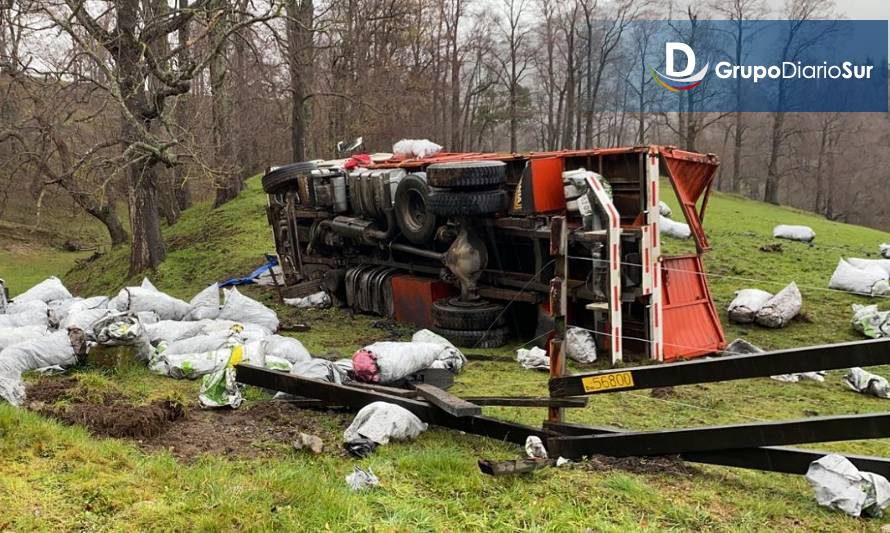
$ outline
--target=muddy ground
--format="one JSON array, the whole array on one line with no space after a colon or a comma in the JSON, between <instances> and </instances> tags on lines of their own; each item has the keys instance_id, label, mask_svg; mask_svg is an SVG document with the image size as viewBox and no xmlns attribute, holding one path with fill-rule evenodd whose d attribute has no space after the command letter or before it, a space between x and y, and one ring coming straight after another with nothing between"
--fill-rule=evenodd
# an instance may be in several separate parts
<instances>
[{"instance_id":1,"label":"muddy ground","mask_svg":"<svg viewBox=\"0 0 890 533\"><path fill-rule=\"evenodd\" d=\"M147 452L167 451L177 458L188 462L205 453L239 458L260 458L292 453L293 444L300 432L318 436L324 443L324 453L347 456L342 444L342 433L355 415L345 410L299 407L286 401L266 400L246 402L238 410L226 409L205 410L197 404L184 406L168 400L138 406L117 393L108 391L84 395L75 377L45 377L27 386L27 408L70 425L81 425L97 436L129 439ZM618 458L596 455L571 467L597 471L622 470L640 474L669 473L675 477L689 477L700 471L675 456L663 457L634 457ZM670 395L673 391L667 388L658 395Z\"/></svg>"},{"instance_id":2,"label":"muddy ground","mask_svg":"<svg viewBox=\"0 0 890 533\"><path fill-rule=\"evenodd\" d=\"M67 424L83 426L96 436L130 439L147 452L168 451L177 458L190 460L204 453L243 458L267 457L291 452L292 443L300 432L316 435L325 442L325 453L342 454L342 432L351 421L353 415L343 411L299 408L285 401L265 401L247 402L238 409L205 410L196 405L181 405L168 399L138 406L116 393L107 392L87 398L79 394L77 379L67 378L44 378L28 386L28 408Z\"/></svg>"}]
</instances>

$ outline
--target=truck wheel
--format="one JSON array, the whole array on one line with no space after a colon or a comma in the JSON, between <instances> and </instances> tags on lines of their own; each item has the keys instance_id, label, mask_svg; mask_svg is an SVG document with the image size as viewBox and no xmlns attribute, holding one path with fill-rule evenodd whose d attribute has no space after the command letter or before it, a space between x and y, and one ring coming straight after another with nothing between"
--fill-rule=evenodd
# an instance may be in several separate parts
<instances>
[{"instance_id":1,"label":"truck wheel","mask_svg":"<svg viewBox=\"0 0 890 533\"><path fill-rule=\"evenodd\" d=\"M468 192L453 192L447 189L432 188L429 198L429 210L437 215L448 216L472 216L493 214L504 211L508 204L508 197L506 191L499 189Z\"/></svg>"},{"instance_id":2,"label":"truck wheel","mask_svg":"<svg viewBox=\"0 0 890 533\"><path fill-rule=\"evenodd\" d=\"M432 317L435 327L457 330L484 330L493 326L502 326L505 322L504 312L505 308L503 305L485 301L469 303L462 302L456 298L447 298L434 301L432 308Z\"/></svg>"},{"instance_id":3,"label":"truck wheel","mask_svg":"<svg viewBox=\"0 0 890 533\"><path fill-rule=\"evenodd\" d=\"M444 337L459 347L478 348L482 349L487 348L496 348L502 346L506 343L509 336L509 328L505 326L501 327L495 328L488 330L458 330L442 328L433 328L434 332Z\"/></svg>"},{"instance_id":4,"label":"truck wheel","mask_svg":"<svg viewBox=\"0 0 890 533\"><path fill-rule=\"evenodd\" d=\"M299 176L304 176L317 169L317 165L313 162L306 161L290 164L275 168L265 173L261 179L263 188L267 194L276 192L285 186L292 183L296 183Z\"/></svg>"},{"instance_id":5,"label":"truck wheel","mask_svg":"<svg viewBox=\"0 0 890 533\"><path fill-rule=\"evenodd\" d=\"M505 182L506 176L506 163L499 161L468 161L464 162L438 163L430 165L426 168L427 178L430 186L456 189L465 188L482 188L499 186Z\"/></svg>"},{"instance_id":6,"label":"truck wheel","mask_svg":"<svg viewBox=\"0 0 890 533\"><path fill-rule=\"evenodd\" d=\"M424 180L415 175L407 175L399 182L395 196L395 216L398 227L407 240L414 244L424 244L431 241L438 226L437 217L429 209L430 188Z\"/></svg>"}]
</instances>

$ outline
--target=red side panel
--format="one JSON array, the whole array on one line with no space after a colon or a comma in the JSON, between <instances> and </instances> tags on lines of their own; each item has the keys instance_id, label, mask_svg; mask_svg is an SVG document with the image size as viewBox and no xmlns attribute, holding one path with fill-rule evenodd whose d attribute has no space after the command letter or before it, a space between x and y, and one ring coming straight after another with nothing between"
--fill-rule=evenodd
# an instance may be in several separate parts
<instances>
[{"instance_id":1,"label":"red side panel","mask_svg":"<svg viewBox=\"0 0 890 533\"><path fill-rule=\"evenodd\" d=\"M550 157L552 158L531 159L529 162L534 211L536 213L547 213L565 210L566 204L562 175L564 168L564 159L560 157Z\"/></svg>"},{"instance_id":2,"label":"red side panel","mask_svg":"<svg viewBox=\"0 0 890 533\"><path fill-rule=\"evenodd\" d=\"M393 304L395 319L400 322L413 324L425 328L433 328L432 313L432 305L436 300L454 295L456 291L451 285L435 279L404 275L392 275Z\"/></svg>"},{"instance_id":3,"label":"red side panel","mask_svg":"<svg viewBox=\"0 0 890 533\"><path fill-rule=\"evenodd\" d=\"M662 257L663 301L663 329L664 361L680 358L691 358L710 354L725 348L725 336L709 290L701 259L697 255Z\"/></svg>"},{"instance_id":4,"label":"red side panel","mask_svg":"<svg viewBox=\"0 0 890 533\"><path fill-rule=\"evenodd\" d=\"M702 226L702 222L709 192L714 179L719 162L714 155L706 155L669 148L662 148L661 152L664 164L671 182L691 230L699 251L709 250L710 247ZM697 211L696 206L698 201L703 198L701 208Z\"/></svg>"}]
</instances>

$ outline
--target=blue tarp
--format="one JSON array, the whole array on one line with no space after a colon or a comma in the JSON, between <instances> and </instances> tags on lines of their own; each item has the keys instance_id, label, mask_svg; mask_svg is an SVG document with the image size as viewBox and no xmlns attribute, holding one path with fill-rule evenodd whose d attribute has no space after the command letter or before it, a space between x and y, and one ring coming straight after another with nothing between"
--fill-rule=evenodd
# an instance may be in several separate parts
<instances>
[{"instance_id":1,"label":"blue tarp","mask_svg":"<svg viewBox=\"0 0 890 533\"><path fill-rule=\"evenodd\" d=\"M220 288L240 285L253 284L258 277L269 270L273 267L278 265L277 257L274 255L265 255L267 262L250 273L246 276L233 278L227 280L219 283Z\"/></svg>"}]
</instances>

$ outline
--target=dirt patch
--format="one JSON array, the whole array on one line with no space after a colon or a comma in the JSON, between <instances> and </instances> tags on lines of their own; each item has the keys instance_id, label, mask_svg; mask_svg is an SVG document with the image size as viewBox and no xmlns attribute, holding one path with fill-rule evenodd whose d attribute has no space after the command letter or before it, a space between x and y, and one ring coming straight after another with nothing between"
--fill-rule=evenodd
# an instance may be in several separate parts
<instances>
[{"instance_id":1,"label":"dirt patch","mask_svg":"<svg viewBox=\"0 0 890 533\"><path fill-rule=\"evenodd\" d=\"M342 431L351 422L352 414L343 411L300 408L286 401L265 401L247 402L239 409L205 410L196 404L186 407L169 400L162 400L139 406L112 390L85 398L79 389L76 377L44 378L29 385L27 408L70 425L81 425L95 435L131 439L148 452L168 451L177 458L188 460L205 453L245 458L273 456L291 452L291 444L301 432L317 435L325 442L325 453L342 454Z\"/></svg>"},{"instance_id":2,"label":"dirt patch","mask_svg":"<svg viewBox=\"0 0 890 533\"><path fill-rule=\"evenodd\" d=\"M147 451L167 450L177 458L190 459L205 453L244 458L267 457L291 453L292 443L300 432L316 435L324 441L325 453L342 454L342 432L352 419L352 414L340 411L299 408L287 402L271 400L248 403L237 409L203 410L198 407L192 408L185 417L171 424L170 430L159 436L139 441L140 446Z\"/></svg>"},{"instance_id":3,"label":"dirt patch","mask_svg":"<svg viewBox=\"0 0 890 533\"><path fill-rule=\"evenodd\" d=\"M623 470L637 474L658 475L667 475L671 477L690 477L700 472L697 468L693 467L686 463L678 456L640 457L612 457L600 455L594 455L580 465L584 468L597 471L608 470Z\"/></svg>"},{"instance_id":4,"label":"dirt patch","mask_svg":"<svg viewBox=\"0 0 890 533\"><path fill-rule=\"evenodd\" d=\"M650 396L654 398L662 399L666 399L674 396L675 392L674 387L670 386L665 387L659 387L653 388L650 392Z\"/></svg>"},{"instance_id":5,"label":"dirt patch","mask_svg":"<svg viewBox=\"0 0 890 533\"><path fill-rule=\"evenodd\" d=\"M139 439L153 437L165 433L172 422L184 416L185 410L179 403L168 400L159 400L146 405L132 405L121 395L110 391L102 393L95 402L83 401L74 395L78 380L71 378L62 379L44 379L30 386L27 393L29 409L33 410L67 424L85 426L92 434L110 437Z\"/></svg>"}]
</instances>

